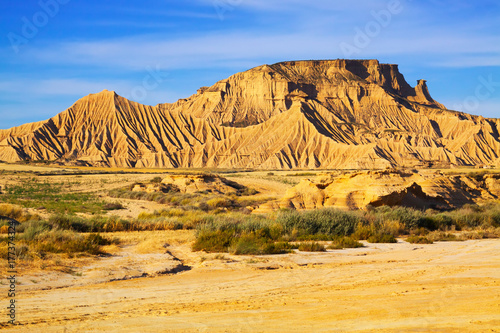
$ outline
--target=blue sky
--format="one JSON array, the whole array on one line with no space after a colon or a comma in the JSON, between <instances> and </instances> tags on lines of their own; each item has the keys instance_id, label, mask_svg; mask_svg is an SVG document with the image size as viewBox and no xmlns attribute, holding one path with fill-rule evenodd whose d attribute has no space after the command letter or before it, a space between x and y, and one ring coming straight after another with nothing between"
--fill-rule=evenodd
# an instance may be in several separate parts
<instances>
[{"instance_id":1,"label":"blue sky","mask_svg":"<svg viewBox=\"0 0 500 333\"><path fill-rule=\"evenodd\" d=\"M432 96L449 108L490 117L500 117L500 2L496 0L465 1L461 0L354 0L350 1L328 0L208 0L174 1L144 0L140 1L114 0L103 1L85 0L5 0L0 3L0 129L49 118L71 106L80 97L106 89L142 103L153 105L191 96L201 86L210 85L235 73L263 64L288 60L349 58L360 59L378 59L384 63L397 63L410 85L415 85L417 79L426 79Z\"/></svg>"}]
</instances>

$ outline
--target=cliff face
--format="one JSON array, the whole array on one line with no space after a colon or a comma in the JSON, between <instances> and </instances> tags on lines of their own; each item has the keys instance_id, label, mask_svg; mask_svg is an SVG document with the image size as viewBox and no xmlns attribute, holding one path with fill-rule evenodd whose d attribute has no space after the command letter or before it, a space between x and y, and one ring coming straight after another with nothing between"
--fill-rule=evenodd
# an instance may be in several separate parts
<instances>
[{"instance_id":1,"label":"cliff face","mask_svg":"<svg viewBox=\"0 0 500 333\"><path fill-rule=\"evenodd\" d=\"M129 101L108 90L84 97L67 110L49 120L0 131L0 160L12 162L22 160L59 160L65 163L79 162L91 165L143 167L292 168L382 168L393 166L499 164L500 158L499 119L487 119L447 110L431 98L424 80L420 80L415 88L410 87L395 65L380 64L377 60L331 60L325 61L299 61L260 66L218 82L211 87L200 88L197 94L172 104L163 104L153 107Z\"/></svg>"},{"instance_id":2,"label":"cliff face","mask_svg":"<svg viewBox=\"0 0 500 333\"><path fill-rule=\"evenodd\" d=\"M197 117L211 120L219 124L238 126L245 126L259 124L280 113L287 111L295 100L317 101L330 111L338 114L341 118L345 117L356 119L356 114L347 115L346 111L352 113L353 102L358 102L362 108L372 98L378 99L385 94L392 94L421 104L445 108L430 97L425 81L421 80L416 88L410 87L398 70L397 65L380 64L375 60L362 61L348 60L333 60L329 61L299 61L278 63L274 65L265 65L237 74L210 87L201 87L197 94L166 108L192 114Z\"/></svg>"},{"instance_id":3,"label":"cliff face","mask_svg":"<svg viewBox=\"0 0 500 333\"><path fill-rule=\"evenodd\" d=\"M489 174L472 177L461 175L447 175L439 173L405 173L392 170L384 170L382 171L363 171L340 175L324 174L314 179L302 179L299 184L287 191L286 195L280 201L267 203L261 206L257 212L264 212L280 208L305 209L312 209L326 207L331 207L343 209L365 209L369 206L376 207L384 205L391 206L404 206L422 209L448 209L457 208L467 204L482 203L492 200L497 200L500 196L500 174Z\"/></svg>"}]
</instances>

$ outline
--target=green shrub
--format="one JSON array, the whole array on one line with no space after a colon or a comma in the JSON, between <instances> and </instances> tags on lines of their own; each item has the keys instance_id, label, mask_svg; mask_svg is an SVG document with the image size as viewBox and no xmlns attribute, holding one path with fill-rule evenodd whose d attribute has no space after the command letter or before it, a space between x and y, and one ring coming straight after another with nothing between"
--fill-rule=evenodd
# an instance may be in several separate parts
<instances>
[{"instance_id":1,"label":"green shrub","mask_svg":"<svg viewBox=\"0 0 500 333\"><path fill-rule=\"evenodd\" d=\"M494 228L500 227L500 209L499 211L495 211L491 212L490 217L490 223L492 227L496 227Z\"/></svg>"},{"instance_id":2,"label":"green shrub","mask_svg":"<svg viewBox=\"0 0 500 333\"><path fill-rule=\"evenodd\" d=\"M410 233L413 236L425 236L429 234L429 230L426 229L422 227L420 228L411 230Z\"/></svg>"},{"instance_id":3,"label":"green shrub","mask_svg":"<svg viewBox=\"0 0 500 333\"><path fill-rule=\"evenodd\" d=\"M341 237L334 239L330 245L327 247L330 249L335 249L352 248L356 248L363 247L364 245L356 240L350 237Z\"/></svg>"},{"instance_id":4,"label":"green shrub","mask_svg":"<svg viewBox=\"0 0 500 333\"><path fill-rule=\"evenodd\" d=\"M429 216L424 216L419 219L418 224L417 223L418 228L422 228L433 231L438 229L439 228L439 224L437 220L433 217Z\"/></svg>"},{"instance_id":5,"label":"green shrub","mask_svg":"<svg viewBox=\"0 0 500 333\"><path fill-rule=\"evenodd\" d=\"M90 232L89 227L85 220L85 219L76 216L68 215L64 215L58 214L60 215L54 215L50 217L48 222L52 225L52 227L56 229L67 230L71 230L79 232Z\"/></svg>"},{"instance_id":6,"label":"green shrub","mask_svg":"<svg viewBox=\"0 0 500 333\"><path fill-rule=\"evenodd\" d=\"M239 192L240 195L245 196L251 196L259 193L258 191L252 188L245 187L242 191Z\"/></svg>"},{"instance_id":7,"label":"green shrub","mask_svg":"<svg viewBox=\"0 0 500 333\"><path fill-rule=\"evenodd\" d=\"M282 210L267 216L251 215L223 212L217 214L199 213L195 215L196 222L192 226L197 228L197 241L204 245L197 244L196 247L210 251L230 251L240 254L260 254L272 252L277 242L288 242L295 241L304 242L332 241L330 248L358 247L363 245L357 240L367 240L372 243L397 243L396 237L411 234L416 242L426 242L418 237L424 237L431 241L440 240L452 240L452 236L447 237L434 230L430 235L428 229L453 230L460 227L457 220L461 210L440 213L430 210L424 212L406 208L379 207L365 212L349 212L332 209L322 209L301 212L289 210ZM466 207L465 212L479 214L481 218L481 227L492 225L498 219L499 205L479 207ZM184 212L182 218L189 220L188 213ZM218 233L228 235L217 240ZM471 234L470 237L479 237L480 235ZM277 252L282 251L279 247Z\"/></svg>"},{"instance_id":8,"label":"green shrub","mask_svg":"<svg viewBox=\"0 0 500 333\"><path fill-rule=\"evenodd\" d=\"M228 252L228 249L234 236L234 230L218 230L216 231L205 231L198 233L198 234L192 248L194 251L217 252Z\"/></svg>"},{"instance_id":9,"label":"green shrub","mask_svg":"<svg viewBox=\"0 0 500 333\"><path fill-rule=\"evenodd\" d=\"M426 228L432 231L439 229L440 230L446 230L454 226L457 227L456 223L452 217L445 213L439 213L441 214L436 214L431 216L430 218L432 218L436 227L435 229L432 229Z\"/></svg>"},{"instance_id":10,"label":"green shrub","mask_svg":"<svg viewBox=\"0 0 500 333\"><path fill-rule=\"evenodd\" d=\"M462 239L458 238L455 234L443 232L435 232L430 234L429 234L428 238L433 241L462 241Z\"/></svg>"},{"instance_id":11,"label":"green shrub","mask_svg":"<svg viewBox=\"0 0 500 333\"><path fill-rule=\"evenodd\" d=\"M335 236L328 235L322 234L311 234L313 235L307 234L302 234L294 237L294 241L327 241L331 240L335 238Z\"/></svg>"},{"instance_id":12,"label":"green shrub","mask_svg":"<svg viewBox=\"0 0 500 333\"><path fill-rule=\"evenodd\" d=\"M84 242L89 244L91 245L95 244L96 245L106 245L115 244L118 242L115 238L115 240L111 240L100 235L100 234L93 233L86 236Z\"/></svg>"},{"instance_id":13,"label":"green shrub","mask_svg":"<svg viewBox=\"0 0 500 333\"><path fill-rule=\"evenodd\" d=\"M433 241L427 238L428 237L418 236L411 236L407 238L406 241L412 244L433 244Z\"/></svg>"},{"instance_id":14,"label":"green shrub","mask_svg":"<svg viewBox=\"0 0 500 333\"><path fill-rule=\"evenodd\" d=\"M103 209L106 210L120 210L125 208L122 204L118 202L113 202L115 203L108 203L104 204Z\"/></svg>"},{"instance_id":15,"label":"green shrub","mask_svg":"<svg viewBox=\"0 0 500 333\"><path fill-rule=\"evenodd\" d=\"M238 255L249 255L251 254L256 255L263 254L264 245L269 242L263 237L260 237L254 233L248 233L234 239L231 246L229 250L230 253Z\"/></svg>"},{"instance_id":16,"label":"green shrub","mask_svg":"<svg viewBox=\"0 0 500 333\"><path fill-rule=\"evenodd\" d=\"M19 222L23 222L33 220L40 220L40 216L39 216L35 214L31 214L29 213L20 206L18 205L8 204L4 203L0 203L0 215L13 219Z\"/></svg>"},{"instance_id":17,"label":"green shrub","mask_svg":"<svg viewBox=\"0 0 500 333\"><path fill-rule=\"evenodd\" d=\"M118 242L116 240L112 241L97 234L91 234L84 236L68 230L51 230L38 233L31 239L24 239L25 244L30 248L30 251L42 253L44 252L51 253L66 253L70 254L79 253L85 253L95 255L102 253L100 246Z\"/></svg>"},{"instance_id":18,"label":"green shrub","mask_svg":"<svg viewBox=\"0 0 500 333\"><path fill-rule=\"evenodd\" d=\"M43 222L33 222L29 223L23 223L21 226L23 227L16 229L19 234L21 239L28 241L32 241L32 240L36 239L37 235L50 230L52 229L52 227L49 223Z\"/></svg>"},{"instance_id":19,"label":"green shrub","mask_svg":"<svg viewBox=\"0 0 500 333\"><path fill-rule=\"evenodd\" d=\"M325 246L322 244L315 242L306 242L304 243L300 243L298 247L299 252L300 251L307 252L322 252L326 251Z\"/></svg>"},{"instance_id":20,"label":"green shrub","mask_svg":"<svg viewBox=\"0 0 500 333\"><path fill-rule=\"evenodd\" d=\"M290 233L294 230L298 230L299 235L302 234L310 235L321 234L333 236L343 236L352 234L356 226L361 220L360 216L354 212L349 212L335 209L325 208L311 211L299 212L292 211L290 212L280 212L277 217L277 223L282 224L284 233Z\"/></svg>"},{"instance_id":21,"label":"green shrub","mask_svg":"<svg viewBox=\"0 0 500 333\"><path fill-rule=\"evenodd\" d=\"M371 236L374 234L374 226L372 225L367 225L360 223L358 223L353 234L352 235L353 239L358 240L366 240Z\"/></svg>"},{"instance_id":22,"label":"green shrub","mask_svg":"<svg viewBox=\"0 0 500 333\"><path fill-rule=\"evenodd\" d=\"M374 235L373 235L368 238L368 242L373 243L397 243L397 241L393 235L387 234L376 234Z\"/></svg>"},{"instance_id":23,"label":"green shrub","mask_svg":"<svg viewBox=\"0 0 500 333\"><path fill-rule=\"evenodd\" d=\"M411 208L403 207L392 207L383 206L376 209L375 213L379 218L380 220L385 221L391 220L392 221L397 221L403 224L407 230L412 229L420 227L419 222L420 224L423 212Z\"/></svg>"},{"instance_id":24,"label":"green shrub","mask_svg":"<svg viewBox=\"0 0 500 333\"><path fill-rule=\"evenodd\" d=\"M232 200L228 198L222 197L217 197L207 201L206 203L209 207L213 209L217 208L226 207L230 207L234 204Z\"/></svg>"},{"instance_id":25,"label":"green shrub","mask_svg":"<svg viewBox=\"0 0 500 333\"><path fill-rule=\"evenodd\" d=\"M162 177L158 176L154 177L153 180L152 178L150 182L156 184L158 184L162 182Z\"/></svg>"}]
</instances>

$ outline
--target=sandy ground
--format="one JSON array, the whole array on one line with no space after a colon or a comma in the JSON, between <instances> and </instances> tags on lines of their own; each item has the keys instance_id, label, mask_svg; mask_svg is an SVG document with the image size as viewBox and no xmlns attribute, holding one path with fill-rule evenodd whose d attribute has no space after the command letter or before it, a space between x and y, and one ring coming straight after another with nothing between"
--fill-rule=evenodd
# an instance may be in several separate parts
<instances>
[{"instance_id":1,"label":"sandy ground","mask_svg":"<svg viewBox=\"0 0 500 333\"><path fill-rule=\"evenodd\" d=\"M7 332L227 332L500 332L500 240L478 240L462 242L445 242L428 245L412 245L400 240L398 244L367 244L364 248L345 250L331 250L325 253L296 253L274 256L239 256L192 253L189 248L193 235L190 231L171 232L133 233L121 235L129 240L111 256L75 268L77 274L46 274L35 283L29 283L33 276L22 277L17 298L19 327L0 326ZM161 270L176 263L185 267L178 272ZM0 304L6 304L6 296L4 292L0 296ZM147 277L132 278L149 271Z\"/></svg>"},{"instance_id":2,"label":"sandy ground","mask_svg":"<svg viewBox=\"0 0 500 333\"><path fill-rule=\"evenodd\" d=\"M20 332L341 332L500 332L500 240L480 240L414 245L401 241L396 244L366 244L364 248L345 250L331 250L325 253L297 253L273 256L234 256L226 254L193 253L189 248L194 238L193 231L154 231L106 234L121 239L121 246L107 246L108 257L70 259L69 269L60 271L43 269L34 263L19 271L16 299L18 327L6 326L7 283L5 266L0 267L0 303L1 309L0 330ZM137 181L145 182L163 174L124 174L35 176L42 180L66 183L68 192L95 192L111 203L117 199L105 196L109 189L122 187ZM259 190L257 196L281 197L296 179L292 172L272 172L287 181L263 172L232 174L228 178ZM52 168L0 165L0 170L7 170L0 177L0 186L29 181L32 171L46 172ZM165 206L152 202L119 199L127 209L108 213L131 218L143 211L161 210ZM20 171L28 174L15 174L8 171Z\"/></svg>"}]
</instances>

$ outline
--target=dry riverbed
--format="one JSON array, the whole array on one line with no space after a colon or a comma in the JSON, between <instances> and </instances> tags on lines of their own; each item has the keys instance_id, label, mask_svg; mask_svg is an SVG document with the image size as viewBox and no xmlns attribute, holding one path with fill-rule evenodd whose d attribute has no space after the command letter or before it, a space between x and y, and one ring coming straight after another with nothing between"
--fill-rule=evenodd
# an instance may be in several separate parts
<instances>
[{"instance_id":1,"label":"dry riverbed","mask_svg":"<svg viewBox=\"0 0 500 333\"><path fill-rule=\"evenodd\" d=\"M397 244L366 244L364 248L313 253L304 252L270 256L239 256L191 252L190 245L194 238L192 231L153 231L138 233L116 233L111 235L122 239L121 246L107 249L112 255L77 263L70 274L59 272L29 271L20 273L17 298L19 327L2 326L2 330L16 332L231 332L500 332L500 241L496 239L459 242L440 242L430 245L413 245L400 240ZM7 294L0 295L0 302L5 305Z\"/></svg>"}]
</instances>

